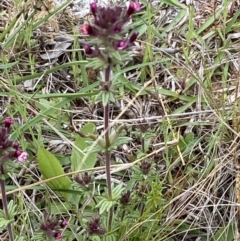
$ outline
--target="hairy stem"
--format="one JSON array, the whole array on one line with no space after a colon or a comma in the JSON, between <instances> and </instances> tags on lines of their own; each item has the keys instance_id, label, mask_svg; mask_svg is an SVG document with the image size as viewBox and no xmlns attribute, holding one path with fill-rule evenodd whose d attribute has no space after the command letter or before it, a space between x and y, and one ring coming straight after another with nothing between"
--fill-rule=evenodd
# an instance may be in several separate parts
<instances>
[{"instance_id":1,"label":"hairy stem","mask_svg":"<svg viewBox=\"0 0 240 241\"><path fill-rule=\"evenodd\" d=\"M8 211L7 199L5 185L5 180L4 180L3 177L0 178L0 184L2 199L2 204L5 215L7 220L9 220L10 219ZM7 228L9 236L9 241L14 241L12 229L11 223L10 222L7 226ZM0 172L1 176L4 174L3 165L0 165Z\"/></svg>"},{"instance_id":2,"label":"hairy stem","mask_svg":"<svg viewBox=\"0 0 240 241\"><path fill-rule=\"evenodd\" d=\"M109 125L109 103L107 103L107 104L104 108L104 122L105 140L106 144L105 157L105 162L106 160L105 167L107 180L106 180L108 192L108 196L109 200L112 200L112 192L111 181L110 162L110 153L109 148L111 143L110 142L109 138L110 134ZM105 85L108 89L109 92L110 84L110 78L111 66L109 65L105 70L104 77L105 75ZM108 227L110 231L111 227L111 226L113 214L113 210L111 207L109 214L109 223Z\"/></svg>"}]
</instances>

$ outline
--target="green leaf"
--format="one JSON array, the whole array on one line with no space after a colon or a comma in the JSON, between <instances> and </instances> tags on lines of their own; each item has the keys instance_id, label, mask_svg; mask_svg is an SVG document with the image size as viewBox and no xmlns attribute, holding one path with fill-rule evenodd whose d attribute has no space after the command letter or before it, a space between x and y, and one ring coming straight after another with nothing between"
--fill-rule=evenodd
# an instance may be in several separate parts
<instances>
[{"instance_id":1,"label":"green leaf","mask_svg":"<svg viewBox=\"0 0 240 241\"><path fill-rule=\"evenodd\" d=\"M165 27L163 32L161 33L162 37L165 33L166 32L172 31L172 30L186 15L187 14L188 14L186 9L182 9L170 23Z\"/></svg>"},{"instance_id":2,"label":"green leaf","mask_svg":"<svg viewBox=\"0 0 240 241\"><path fill-rule=\"evenodd\" d=\"M16 211L17 205L14 205L13 200L11 200L8 204L8 208L9 218L12 219L13 219Z\"/></svg>"},{"instance_id":3,"label":"green leaf","mask_svg":"<svg viewBox=\"0 0 240 241\"><path fill-rule=\"evenodd\" d=\"M17 64L19 62L18 61L14 62L5 64L0 64L0 69L6 69L11 67Z\"/></svg>"},{"instance_id":4,"label":"green leaf","mask_svg":"<svg viewBox=\"0 0 240 241\"><path fill-rule=\"evenodd\" d=\"M92 139L88 138L82 137L78 135L77 134L74 144L75 145L73 148L71 158L71 169L72 171L89 169L89 168L93 168L95 166L97 159L97 153L94 153L92 152L88 154L88 157L85 162L82 162L86 153L84 153L84 149L86 149L89 145L86 143ZM92 123L87 123L81 130L81 132L86 135L89 134L94 134L95 132L95 125Z\"/></svg>"},{"instance_id":5,"label":"green leaf","mask_svg":"<svg viewBox=\"0 0 240 241\"><path fill-rule=\"evenodd\" d=\"M121 196L122 193L124 189L122 186L122 184L118 185L117 186L113 188L113 185L112 188L112 192L113 198L114 200L118 200Z\"/></svg>"},{"instance_id":6,"label":"green leaf","mask_svg":"<svg viewBox=\"0 0 240 241\"><path fill-rule=\"evenodd\" d=\"M0 227L2 231L2 228L6 228L7 225L13 221L15 220L8 220L4 218L0 218Z\"/></svg>"},{"instance_id":7,"label":"green leaf","mask_svg":"<svg viewBox=\"0 0 240 241\"><path fill-rule=\"evenodd\" d=\"M167 4L171 6L176 7L184 8L185 10L186 6L182 4L177 0L161 0L161 2Z\"/></svg>"},{"instance_id":8,"label":"green leaf","mask_svg":"<svg viewBox=\"0 0 240 241\"><path fill-rule=\"evenodd\" d=\"M24 237L20 236L22 237L15 237L14 241L25 241L26 237Z\"/></svg>"},{"instance_id":9,"label":"green leaf","mask_svg":"<svg viewBox=\"0 0 240 241\"><path fill-rule=\"evenodd\" d=\"M109 100L109 92L102 92L102 103L104 107L108 104Z\"/></svg>"},{"instance_id":10,"label":"green leaf","mask_svg":"<svg viewBox=\"0 0 240 241\"><path fill-rule=\"evenodd\" d=\"M91 241L101 241L101 238L99 236L95 235L94 235L91 237Z\"/></svg>"},{"instance_id":11,"label":"green leaf","mask_svg":"<svg viewBox=\"0 0 240 241\"><path fill-rule=\"evenodd\" d=\"M43 148L39 148L37 156L37 160L39 164L39 169L42 174L44 179L48 179L59 176L64 174L63 168L62 167L57 159L52 153L47 150ZM67 190L71 189L72 182L67 176L59 178L52 180L52 181L47 183L47 184L50 188L61 189L67 189ZM70 199L71 194L63 192L55 192L60 195L67 201Z\"/></svg>"},{"instance_id":12,"label":"green leaf","mask_svg":"<svg viewBox=\"0 0 240 241\"><path fill-rule=\"evenodd\" d=\"M225 29L224 29L226 34L231 31L233 30L233 26L236 22L236 21L238 18L240 14L240 10L239 10L235 12L233 17L232 18L227 24Z\"/></svg>"},{"instance_id":13,"label":"green leaf","mask_svg":"<svg viewBox=\"0 0 240 241\"><path fill-rule=\"evenodd\" d=\"M185 138L186 143L190 143L191 142L194 140L194 134L195 133L191 132L187 134Z\"/></svg>"},{"instance_id":14,"label":"green leaf","mask_svg":"<svg viewBox=\"0 0 240 241\"><path fill-rule=\"evenodd\" d=\"M228 224L227 222L226 226L224 226L218 229L218 231L214 234L214 238L213 241L221 241L230 240L234 240L235 232L236 232L235 229L235 225L233 224Z\"/></svg>"},{"instance_id":15,"label":"green leaf","mask_svg":"<svg viewBox=\"0 0 240 241\"><path fill-rule=\"evenodd\" d=\"M102 199L96 206L96 208L100 208L99 213L100 215L106 211L108 212L112 206L113 207L116 203L116 201L107 200L106 198Z\"/></svg>"},{"instance_id":16,"label":"green leaf","mask_svg":"<svg viewBox=\"0 0 240 241\"><path fill-rule=\"evenodd\" d=\"M158 90L159 94L166 96L174 97L178 97L179 95L179 94L173 91L161 88Z\"/></svg>"},{"instance_id":17,"label":"green leaf","mask_svg":"<svg viewBox=\"0 0 240 241\"><path fill-rule=\"evenodd\" d=\"M211 16L208 20L204 22L200 28L198 29L197 34L199 35L205 30L213 24L220 15L221 13L224 9L225 8L221 8L213 15L211 15Z\"/></svg>"},{"instance_id":18,"label":"green leaf","mask_svg":"<svg viewBox=\"0 0 240 241\"><path fill-rule=\"evenodd\" d=\"M136 31L138 32L138 38L142 36L142 35L146 33L147 29L147 25L143 23L141 23L138 27L134 28L134 31L133 29L132 33Z\"/></svg>"},{"instance_id":19,"label":"green leaf","mask_svg":"<svg viewBox=\"0 0 240 241\"><path fill-rule=\"evenodd\" d=\"M184 105L174 111L173 114L177 114L182 113L195 103L197 101L194 99L190 101Z\"/></svg>"}]
</instances>

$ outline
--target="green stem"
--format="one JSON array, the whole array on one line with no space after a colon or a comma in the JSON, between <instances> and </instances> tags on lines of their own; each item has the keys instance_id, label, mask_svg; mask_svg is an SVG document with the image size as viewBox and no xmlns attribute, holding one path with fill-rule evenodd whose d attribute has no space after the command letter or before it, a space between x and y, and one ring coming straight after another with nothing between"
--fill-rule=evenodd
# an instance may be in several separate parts
<instances>
[{"instance_id":1,"label":"green stem","mask_svg":"<svg viewBox=\"0 0 240 241\"><path fill-rule=\"evenodd\" d=\"M9 220L10 219L8 211L7 199L5 185L5 181L6 180L2 179L4 177L1 177L0 180L0 184L2 199L2 204L5 215L7 220ZM11 223L10 222L7 226L7 228L9 236L9 241L14 241L12 229ZM4 174L3 165L0 165L0 172L1 176L5 175Z\"/></svg>"}]
</instances>

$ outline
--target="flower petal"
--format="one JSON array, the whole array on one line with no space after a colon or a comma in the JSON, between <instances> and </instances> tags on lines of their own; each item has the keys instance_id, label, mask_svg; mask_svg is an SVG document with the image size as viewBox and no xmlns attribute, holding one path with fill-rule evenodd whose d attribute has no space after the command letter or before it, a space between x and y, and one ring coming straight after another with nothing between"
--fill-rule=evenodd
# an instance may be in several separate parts
<instances>
[{"instance_id":1,"label":"flower petal","mask_svg":"<svg viewBox=\"0 0 240 241\"><path fill-rule=\"evenodd\" d=\"M24 151L25 152L21 152L18 156L18 161L22 163L23 162L28 158L28 153Z\"/></svg>"}]
</instances>

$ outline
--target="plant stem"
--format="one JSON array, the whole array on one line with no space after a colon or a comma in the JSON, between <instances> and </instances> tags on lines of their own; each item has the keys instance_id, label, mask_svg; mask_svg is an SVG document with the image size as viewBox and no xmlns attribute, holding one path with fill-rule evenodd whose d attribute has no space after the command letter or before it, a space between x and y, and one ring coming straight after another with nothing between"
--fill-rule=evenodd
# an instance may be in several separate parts
<instances>
[{"instance_id":1,"label":"plant stem","mask_svg":"<svg viewBox=\"0 0 240 241\"><path fill-rule=\"evenodd\" d=\"M110 163L110 155L109 148L111 143L110 142L109 137L110 133L109 126L109 103L107 103L107 104L104 108L104 124L105 138L106 148L105 152L106 170L107 183L108 193L109 200L112 200L112 195L111 182ZM105 85L109 88L108 90L109 92L110 86L110 79L111 67L109 64L108 66L105 70L104 76L105 78Z\"/></svg>"},{"instance_id":2,"label":"plant stem","mask_svg":"<svg viewBox=\"0 0 240 241\"><path fill-rule=\"evenodd\" d=\"M110 202L112 199L112 192L111 181L110 162L110 153L109 148L111 143L110 142L109 137L110 133L109 126L109 103L107 103L107 104L104 108L104 122L105 140L106 145L105 156L105 165L106 175L107 179L106 180L108 192L108 198ZM105 86L106 86L108 91L110 91L110 81L111 66L109 65L105 70L104 76L105 78ZM110 230L111 230L111 226L113 215L113 208L111 208L109 213L108 228Z\"/></svg>"},{"instance_id":3,"label":"plant stem","mask_svg":"<svg viewBox=\"0 0 240 241\"><path fill-rule=\"evenodd\" d=\"M5 181L2 176L4 175L3 165L0 165L0 173L1 177L0 180L0 184L2 199L3 210L4 210L7 221L8 220L10 219L9 216L8 210L7 199L5 185ZM10 222L7 226L9 237L9 241L14 241L12 229L11 223Z\"/></svg>"}]
</instances>

